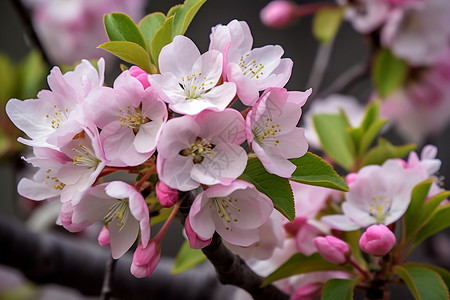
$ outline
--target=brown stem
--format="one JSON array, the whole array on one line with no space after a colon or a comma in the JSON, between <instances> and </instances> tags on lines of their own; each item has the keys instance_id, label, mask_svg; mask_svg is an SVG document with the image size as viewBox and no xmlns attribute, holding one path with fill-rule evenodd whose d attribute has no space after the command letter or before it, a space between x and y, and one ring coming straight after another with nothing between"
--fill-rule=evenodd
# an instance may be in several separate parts
<instances>
[{"instance_id":1,"label":"brown stem","mask_svg":"<svg viewBox=\"0 0 450 300\"><path fill-rule=\"evenodd\" d=\"M102 300L109 300L112 294L112 283L114 271L116 263L115 259L112 258L106 262L105 273L100 298Z\"/></svg>"}]
</instances>

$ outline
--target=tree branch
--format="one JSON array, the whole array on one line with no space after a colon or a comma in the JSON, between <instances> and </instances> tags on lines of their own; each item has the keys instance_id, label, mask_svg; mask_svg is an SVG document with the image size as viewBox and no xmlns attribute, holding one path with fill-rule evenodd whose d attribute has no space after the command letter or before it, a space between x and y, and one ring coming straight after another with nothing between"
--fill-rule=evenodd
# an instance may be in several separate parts
<instances>
[{"instance_id":1,"label":"tree branch","mask_svg":"<svg viewBox=\"0 0 450 300\"><path fill-rule=\"evenodd\" d=\"M270 299L289 299L289 296L285 294L273 285L269 285L265 287L261 287L263 279L249 268L245 261L238 256L233 254L222 242L221 237L215 232L211 244L204 248L202 250L205 255L215 268L217 276L222 284L230 284L241 288L247 291L255 299L259 299L263 300ZM194 199L194 194L191 192L180 193L180 199L184 199L179 211L178 215L183 225L189 212L189 209Z\"/></svg>"}]
</instances>

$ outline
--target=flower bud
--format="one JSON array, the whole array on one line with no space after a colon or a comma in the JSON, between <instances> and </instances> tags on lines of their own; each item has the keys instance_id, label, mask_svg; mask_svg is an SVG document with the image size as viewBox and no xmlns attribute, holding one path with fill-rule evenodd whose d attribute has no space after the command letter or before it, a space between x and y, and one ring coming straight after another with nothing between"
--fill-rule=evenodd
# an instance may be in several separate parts
<instances>
[{"instance_id":1,"label":"flower bud","mask_svg":"<svg viewBox=\"0 0 450 300\"><path fill-rule=\"evenodd\" d=\"M160 260L161 255L161 251L160 244L154 241L150 241L150 242L145 249L141 243L139 244L135 252L134 251L133 259L130 271L134 276L138 278L142 278L146 276L150 276L153 272Z\"/></svg>"},{"instance_id":2,"label":"flower bud","mask_svg":"<svg viewBox=\"0 0 450 300\"><path fill-rule=\"evenodd\" d=\"M185 231L189 241L190 247L193 249L200 249L204 247L209 245L211 242L212 238L206 239L206 240L199 237L193 230L190 223L189 214L185 221Z\"/></svg>"},{"instance_id":3,"label":"flower bud","mask_svg":"<svg viewBox=\"0 0 450 300\"><path fill-rule=\"evenodd\" d=\"M132 66L129 70L130 75L133 77L134 77L139 80L142 85L143 85L144 89L148 88L150 85L149 81L148 80L148 75L150 75L140 68L136 66Z\"/></svg>"},{"instance_id":4,"label":"flower bud","mask_svg":"<svg viewBox=\"0 0 450 300\"><path fill-rule=\"evenodd\" d=\"M295 4L290 1L278 0L271 2L265 7L261 10L260 14L260 18L263 24L269 27L278 28L282 28L291 25L296 18L295 11Z\"/></svg>"},{"instance_id":5,"label":"flower bud","mask_svg":"<svg viewBox=\"0 0 450 300\"><path fill-rule=\"evenodd\" d=\"M325 259L330 262L337 264L344 264L348 262L350 255L351 251L349 245L345 242L333 236L327 236L325 237L316 237L313 241L318 251L322 256Z\"/></svg>"},{"instance_id":6,"label":"flower bud","mask_svg":"<svg viewBox=\"0 0 450 300\"><path fill-rule=\"evenodd\" d=\"M381 256L385 255L392 249L396 242L395 236L389 228L382 224L380 225L373 225L367 228L367 229L363 234L360 239L359 244L362 250L367 253L376 256Z\"/></svg>"},{"instance_id":7,"label":"flower bud","mask_svg":"<svg viewBox=\"0 0 450 300\"><path fill-rule=\"evenodd\" d=\"M323 285L323 283L313 282L300 286L296 291L291 297L290 300L312 300L317 298L321 296L322 289Z\"/></svg>"},{"instance_id":8,"label":"flower bud","mask_svg":"<svg viewBox=\"0 0 450 300\"><path fill-rule=\"evenodd\" d=\"M173 189L168 186L163 182L159 181L156 186L156 194L158 199L160 203L163 207L170 207L174 205L178 200L178 191L175 189Z\"/></svg>"},{"instance_id":9,"label":"flower bud","mask_svg":"<svg viewBox=\"0 0 450 300\"><path fill-rule=\"evenodd\" d=\"M103 227L100 232L98 237L98 241L99 243L102 247L106 247L110 246L110 241L109 232L105 225Z\"/></svg>"}]
</instances>

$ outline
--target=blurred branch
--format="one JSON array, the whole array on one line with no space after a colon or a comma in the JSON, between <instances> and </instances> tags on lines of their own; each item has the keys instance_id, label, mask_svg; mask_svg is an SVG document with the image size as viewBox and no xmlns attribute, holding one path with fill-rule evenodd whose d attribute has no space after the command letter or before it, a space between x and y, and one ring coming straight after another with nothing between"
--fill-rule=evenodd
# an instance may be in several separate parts
<instances>
[{"instance_id":1,"label":"blurred branch","mask_svg":"<svg viewBox=\"0 0 450 300\"><path fill-rule=\"evenodd\" d=\"M261 287L263 279L249 268L245 261L238 256L233 254L222 242L221 237L215 232L211 244L204 248L202 250L205 255L215 268L217 276L222 284L230 284L241 288L247 291L255 299L269 299L273 300L280 299L289 299L289 296L285 294L273 285L269 285L265 287ZM195 195L191 192L182 192L179 199L183 199L183 202L178 213L178 216L183 224L189 212L189 209L193 202Z\"/></svg>"},{"instance_id":2,"label":"blurred branch","mask_svg":"<svg viewBox=\"0 0 450 300\"><path fill-rule=\"evenodd\" d=\"M54 283L74 288L87 295L100 295L101 291L106 262L110 260L110 251L66 235L62 236L57 234L31 232L18 222L0 215L0 263L20 270L30 279L38 283ZM129 269L132 259L131 255L126 255L117 261L111 285L111 297L129 299L177 299L198 300L217 299L224 300L232 298L234 290L230 287L222 286L216 278L210 264L204 264L177 276L171 275L172 259L163 258L151 277L139 279L132 276Z\"/></svg>"},{"instance_id":3,"label":"blurred branch","mask_svg":"<svg viewBox=\"0 0 450 300\"><path fill-rule=\"evenodd\" d=\"M40 51L42 55L43 60L45 61L48 67L50 67L53 65L42 44L32 24L30 16L27 10L21 1L22 0L11 0L11 2L15 8L21 19L25 27L28 36L31 40L35 47L37 47Z\"/></svg>"},{"instance_id":4,"label":"blurred branch","mask_svg":"<svg viewBox=\"0 0 450 300\"><path fill-rule=\"evenodd\" d=\"M333 46L334 39L327 44L319 43L318 50L315 57L308 81L306 87L308 88L312 88L312 94L316 94L319 90L330 58Z\"/></svg>"},{"instance_id":5,"label":"blurred branch","mask_svg":"<svg viewBox=\"0 0 450 300\"><path fill-rule=\"evenodd\" d=\"M103 284L100 297L101 300L109 300L111 296L112 290L112 284L114 271L117 260L110 258L107 262L106 261L105 272Z\"/></svg>"}]
</instances>

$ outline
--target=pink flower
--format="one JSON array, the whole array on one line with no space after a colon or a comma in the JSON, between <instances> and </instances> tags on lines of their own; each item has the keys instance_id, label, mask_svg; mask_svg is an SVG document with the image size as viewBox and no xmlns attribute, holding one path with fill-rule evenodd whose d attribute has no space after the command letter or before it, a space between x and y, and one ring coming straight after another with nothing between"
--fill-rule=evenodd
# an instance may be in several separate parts
<instances>
[{"instance_id":1,"label":"pink flower","mask_svg":"<svg viewBox=\"0 0 450 300\"><path fill-rule=\"evenodd\" d=\"M289 178L297 167L287 159L301 157L306 153L308 145L304 134L304 130L296 127L302 112L301 107L303 106L311 92L311 90L304 92L288 92L283 88L269 88L264 93L248 114L246 120L246 132L248 141L267 171L282 177Z\"/></svg>"},{"instance_id":2,"label":"pink flower","mask_svg":"<svg viewBox=\"0 0 450 300\"><path fill-rule=\"evenodd\" d=\"M193 231L197 234L200 239L206 240L212 237L215 231L228 243L240 246L249 246L259 241L260 237L257 229L266 222L273 210L273 203L267 196L261 193L251 184L245 181L237 180L227 186L221 185L216 185L209 188L197 196L191 207L189 215L190 224Z\"/></svg>"},{"instance_id":3,"label":"pink flower","mask_svg":"<svg viewBox=\"0 0 450 300\"><path fill-rule=\"evenodd\" d=\"M171 109L178 113L183 114L195 115L206 109L220 111L226 108L229 103L233 100L236 94L236 86L232 83L227 82L219 84L221 78L223 58L221 53L215 50L209 51L201 55L195 44L189 38L182 36L176 36L171 43L163 48L159 56L159 67L161 74L153 74L148 77L150 84L158 90L161 96Z\"/></svg>"},{"instance_id":4,"label":"pink flower","mask_svg":"<svg viewBox=\"0 0 450 300\"><path fill-rule=\"evenodd\" d=\"M93 92L86 101L84 107L84 112L88 119L95 123L98 127L102 129L100 135L105 150L105 154L111 166L134 166L143 163L154 153L158 139L162 131L163 126L167 120L167 111L165 103L160 99L152 87L144 89L138 80L130 75L129 71L125 71L114 81L114 89L104 87Z\"/></svg>"},{"instance_id":5,"label":"pink flower","mask_svg":"<svg viewBox=\"0 0 450 300\"><path fill-rule=\"evenodd\" d=\"M306 284L299 287L291 297L290 300L313 300L320 297L322 292L323 284L321 283L316 282L312 282L307 284Z\"/></svg>"},{"instance_id":6,"label":"pink flower","mask_svg":"<svg viewBox=\"0 0 450 300\"><path fill-rule=\"evenodd\" d=\"M163 182L159 181L156 186L156 193L158 200L163 207L170 207L174 205L178 200L178 191L175 189L173 189L168 186Z\"/></svg>"},{"instance_id":7,"label":"pink flower","mask_svg":"<svg viewBox=\"0 0 450 300\"><path fill-rule=\"evenodd\" d=\"M388 18L391 7L391 5L388 0L358 0L349 5L348 4L345 13L346 19L351 22L356 31L364 34L369 33L375 30L381 26L386 20ZM347 4L346 1L342 1Z\"/></svg>"},{"instance_id":8,"label":"pink flower","mask_svg":"<svg viewBox=\"0 0 450 300\"><path fill-rule=\"evenodd\" d=\"M293 63L291 59L281 59L284 51L279 45L270 45L259 48L251 49L253 41L250 30L246 22L234 20L227 25L218 25L213 28L210 37L210 50L217 50L223 53L224 57L224 80L235 83L237 87L237 94L241 101L246 105L251 106L256 102L259 97L259 92L269 87L282 87L286 84L290 77Z\"/></svg>"},{"instance_id":9,"label":"pink flower","mask_svg":"<svg viewBox=\"0 0 450 300\"><path fill-rule=\"evenodd\" d=\"M242 116L237 110L227 109L221 112L205 111L196 116L185 116L169 120L165 126L158 144L157 170L159 178L172 188L184 191L195 189L201 184L211 185L216 184L228 184L241 175L245 168L247 160L247 155L244 149L239 146L245 139L245 124Z\"/></svg>"},{"instance_id":10,"label":"pink flower","mask_svg":"<svg viewBox=\"0 0 450 300\"><path fill-rule=\"evenodd\" d=\"M143 246L147 246L150 236L149 213L147 205L141 194L132 186L119 180L107 183L103 183L91 188L84 193L79 203L75 207L72 219L73 223L82 223L87 221L92 223L96 221L102 220L109 232L110 245L113 259L118 259L134 244L140 231L140 241Z\"/></svg>"},{"instance_id":11,"label":"pink flower","mask_svg":"<svg viewBox=\"0 0 450 300\"><path fill-rule=\"evenodd\" d=\"M102 86L104 78L104 60L100 59L98 63L99 73L86 59L72 71L68 72L63 75L58 67L54 67L48 77L48 84L51 90L43 90L39 92L36 99L21 100L15 99L9 100L5 108L8 115L12 122L30 138L30 140L19 138L19 141L27 145L38 147L49 147L56 148L71 140L73 136L68 136L83 123L84 117L80 112L79 106L93 90Z\"/></svg>"},{"instance_id":12,"label":"pink flower","mask_svg":"<svg viewBox=\"0 0 450 300\"><path fill-rule=\"evenodd\" d=\"M291 25L296 18L295 9L297 5L290 1L280 0L275 0L277 1L272 1L260 11L260 18L263 24L269 27L278 28L282 28Z\"/></svg>"},{"instance_id":13,"label":"pink flower","mask_svg":"<svg viewBox=\"0 0 450 300\"><path fill-rule=\"evenodd\" d=\"M392 249L396 242L395 236L389 228L382 224L378 225L373 225L368 228L363 234L360 239L359 244L362 250L367 253L373 255L377 256L381 256L385 255Z\"/></svg>"},{"instance_id":14,"label":"pink flower","mask_svg":"<svg viewBox=\"0 0 450 300\"><path fill-rule=\"evenodd\" d=\"M189 242L190 247L193 249L199 249L203 248L207 246L211 243L212 239L212 237L211 237L207 239L203 239L197 235L194 231L191 226L190 219L189 215L188 215L185 221L185 232Z\"/></svg>"},{"instance_id":15,"label":"pink flower","mask_svg":"<svg viewBox=\"0 0 450 300\"><path fill-rule=\"evenodd\" d=\"M323 237L318 237L314 238L314 243L322 257L328 261L337 264L345 264L349 261L351 251L349 245L345 242L333 236L329 236Z\"/></svg>"},{"instance_id":16,"label":"pink flower","mask_svg":"<svg viewBox=\"0 0 450 300\"><path fill-rule=\"evenodd\" d=\"M149 87L150 85L150 83L148 81L148 75L150 75L137 66L131 66L129 70L130 75L133 77L134 77L139 80L139 81L145 89Z\"/></svg>"},{"instance_id":17,"label":"pink flower","mask_svg":"<svg viewBox=\"0 0 450 300\"><path fill-rule=\"evenodd\" d=\"M353 182L349 184L350 191L345 194L346 200L342 205L343 215L328 215L321 218L321 221L336 229L344 231L350 231L369 226L373 224L383 224L388 225L398 220L406 211L409 205L413 187L421 180L419 175L413 170L404 168L402 163L397 160L387 160L382 166L374 165L363 167L358 173L357 177Z\"/></svg>"},{"instance_id":18,"label":"pink flower","mask_svg":"<svg viewBox=\"0 0 450 300\"><path fill-rule=\"evenodd\" d=\"M146 277L151 275L158 264L160 260L161 255L161 251L160 244L153 241L150 241L148 245L144 247L141 242L134 253L131 268L131 272L135 277L140 278Z\"/></svg>"}]
</instances>

